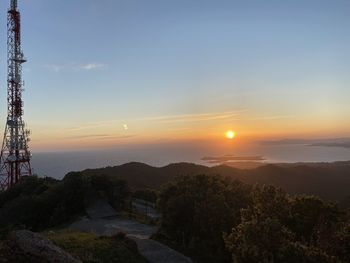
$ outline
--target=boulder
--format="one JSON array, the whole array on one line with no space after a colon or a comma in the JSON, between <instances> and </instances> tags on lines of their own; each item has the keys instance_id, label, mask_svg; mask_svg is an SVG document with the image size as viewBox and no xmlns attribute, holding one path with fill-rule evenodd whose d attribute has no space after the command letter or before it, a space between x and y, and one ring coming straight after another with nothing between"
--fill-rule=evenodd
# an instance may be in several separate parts
<instances>
[{"instance_id":1,"label":"boulder","mask_svg":"<svg viewBox=\"0 0 350 263\"><path fill-rule=\"evenodd\" d=\"M37 258L39 262L58 263L81 263L81 261L73 258L70 254L66 252L52 242L41 235L27 230L12 231L9 236L9 243L11 247L15 250L15 252L31 258L33 257Z\"/></svg>"}]
</instances>

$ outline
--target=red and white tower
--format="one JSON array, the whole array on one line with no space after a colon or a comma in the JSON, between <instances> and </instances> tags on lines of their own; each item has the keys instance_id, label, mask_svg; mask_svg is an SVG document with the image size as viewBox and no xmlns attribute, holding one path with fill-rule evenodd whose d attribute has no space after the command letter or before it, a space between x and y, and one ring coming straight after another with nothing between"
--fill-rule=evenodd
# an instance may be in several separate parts
<instances>
[{"instance_id":1,"label":"red and white tower","mask_svg":"<svg viewBox=\"0 0 350 263\"><path fill-rule=\"evenodd\" d=\"M16 184L22 176L29 176L32 174L30 161L31 157L28 146L29 137L30 131L25 129L25 124L22 118L23 114L23 107L22 94L23 90L22 71L22 64L27 61L24 57L21 47L21 30L20 13L17 7L17 0L11 0L11 5L8 11L8 17L7 52L7 62L8 66L7 79L7 118L1 152L0 163L0 191L6 190Z\"/></svg>"}]
</instances>

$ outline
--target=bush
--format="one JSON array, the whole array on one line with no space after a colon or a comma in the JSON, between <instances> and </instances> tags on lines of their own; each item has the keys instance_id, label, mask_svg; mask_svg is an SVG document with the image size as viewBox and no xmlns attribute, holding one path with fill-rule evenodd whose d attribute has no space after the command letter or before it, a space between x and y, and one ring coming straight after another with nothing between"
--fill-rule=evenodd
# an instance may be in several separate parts
<instances>
[{"instance_id":1,"label":"bush","mask_svg":"<svg viewBox=\"0 0 350 263\"><path fill-rule=\"evenodd\" d=\"M158 205L163 216L160 229L158 236L162 236L176 244L178 248L194 258L200 262L228 262L230 257L226 250L223 238L221 233L230 231L233 226L240 220L240 209L247 206L249 202L249 187L237 181L217 176L198 175L182 177L164 187L160 193Z\"/></svg>"},{"instance_id":2,"label":"bush","mask_svg":"<svg viewBox=\"0 0 350 263\"><path fill-rule=\"evenodd\" d=\"M312 196L291 196L281 189L273 186L257 185L251 187L236 181L229 180L223 177L199 175L182 177L164 187L160 193L158 204L163 216L160 229L154 238L158 239L194 258L198 262L217 262L256 263L260 262L273 263L292 263L296 262L305 263L331 263L350 262L350 219L336 205Z\"/></svg>"},{"instance_id":3,"label":"bush","mask_svg":"<svg viewBox=\"0 0 350 263\"><path fill-rule=\"evenodd\" d=\"M6 226L11 225L13 226L22 225L31 230L39 231L62 224L69 222L76 217L85 213L85 209L91 196L96 197L97 192L103 192L114 207L119 208L123 206L125 200L129 194L128 188L125 182L111 177L97 175L93 176L86 176L78 172L68 173L62 181L58 181L50 178L26 177L13 187L7 191L0 193L0 226Z\"/></svg>"},{"instance_id":4,"label":"bush","mask_svg":"<svg viewBox=\"0 0 350 263\"><path fill-rule=\"evenodd\" d=\"M325 202L318 198L311 196L299 196L291 197L282 190L272 186L260 186L256 185L252 191L252 202L248 208L241 211L241 223L234 227L231 232L225 239L227 249L231 251L233 262L242 263L268 262L281 263L295 262L306 263L316 263L347 262L342 260L347 258L349 253L342 254L337 248L343 247L342 251L345 251L343 239L338 237L340 224L344 219L343 215L334 204Z\"/></svg>"},{"instance_id":5,"label":"bush","mask_svg":"<svg viewBox=\"0 0 350 263\"><path fill-rule=\"evenodd\" d=\"M139 190L134 192L133 194L133 198L140 199L153 203L156 203L158 197L158 193L155 191L151 189L148 189L144 190Z\"/></svg>"},{"instance_id":6,"label":"bush","mask_svg":"<svg viewBox=\"0 0 350 263\"><path fill-rule=\"evenodd\" d=\"M72 231L60 231L58 232L51 232L47 234L47 237L74 257L84 262L118 263L122 262L129 263L146 263L147 261L138 253L136 243L124 236L120 235L109 237L104 236L100 237L92 233L88 233Z\"/></svg>"}]
</instances>

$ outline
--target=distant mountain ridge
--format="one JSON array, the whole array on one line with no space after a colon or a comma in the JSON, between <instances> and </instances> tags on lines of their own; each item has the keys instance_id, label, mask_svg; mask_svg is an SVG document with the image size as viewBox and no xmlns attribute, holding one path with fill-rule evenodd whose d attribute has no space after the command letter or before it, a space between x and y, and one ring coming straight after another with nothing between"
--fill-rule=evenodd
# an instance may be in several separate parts
<instances>
[{"instance_id":1,"label":"distant mountain ridge","mask_svg":"<svg viewBox=\"0 0 350 263\"><path fill-rule=\"evenodd\" d=\"M127 181L129 185L133 190L138 189L151 188L158 189L161 185L174 179L178 176L185 175L205 174L210 175L220 175L230 177L251 184L257 183L264 184L270 184L281 187L291 194L308 194L317 195L323 198L340 202L346 199L350 194L350 161L345 162L321 163L270 164L267 164L254 169L246 170L234 168L226 165L222 165L211 167L189 163L175 163L162 167L154 167L143 163L133 162L117 166L95 169L87 169L82 172L86 174L103 174L116 176L121 179Z\"/></svg>"}]
</instances>

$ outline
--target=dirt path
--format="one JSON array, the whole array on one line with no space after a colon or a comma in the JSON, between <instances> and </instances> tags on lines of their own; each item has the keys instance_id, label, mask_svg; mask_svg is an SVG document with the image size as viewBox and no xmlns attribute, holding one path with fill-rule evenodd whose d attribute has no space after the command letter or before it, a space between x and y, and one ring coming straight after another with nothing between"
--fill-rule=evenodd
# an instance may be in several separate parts
<instances>
[{"instance_id":1,"label":"dirt path","mask_svg":"<svg viewBox=\"0 0 350 263\"><path fill-rule=\"evenodd\" d=\"M116 216L115 212L106 202L99 200L93 206L89 208L87 212L91 214L90 218L85 217L78 221L73 223L69 228L72 229L89 232L93 232L99 235L111 235L120 232L126 233L128 237L133 239L137 244L140 253L151 263L192 263L191 260L180 253L154 240L149 239L150 236L157 231L157 227L142 224L132 219L127 219Z\"/></svg>"}]
</instances>

